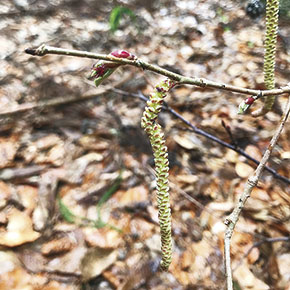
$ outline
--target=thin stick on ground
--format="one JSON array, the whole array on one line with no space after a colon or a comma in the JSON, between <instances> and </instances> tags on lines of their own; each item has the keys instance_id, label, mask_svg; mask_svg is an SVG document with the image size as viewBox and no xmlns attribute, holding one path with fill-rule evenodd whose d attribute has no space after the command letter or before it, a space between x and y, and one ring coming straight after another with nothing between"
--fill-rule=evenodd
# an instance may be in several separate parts
<instances>
[{"instance_id":1,"label":"thin stick on ground","mask_svg":"<svg viewBox=\"0 0 290 290\"><path fill-rule=\"evenodd\" d=\"M124 58L118 58L111 55L106 55L88 52L84 51L64 49L50 46L44 44L39 47L35 49L29 48L24 51L30 55L39 56L43 56L47 54L51 54L60 55L80 57L95 59L106 60L111 62L115 62L120 64L124 64L130 65L151 71L167 77L181 84L193 85L205 88L213 88L250 95L261 97L272 95L279 95L285 93L290 93L290 85L278 89L268 90L257 90L244 88L230 85L222 83L215 82L202 78L196 78L186 77L182 75L174 73L168 70L162 68L158 66L145 62L138 58L135 60L131 60Z\"/></svg>"},{"instance_id":2,"label":"thin stick on ground","mask_svg":"<svg viewBox=\"0 0 290 290\"><path fill-rule=\"evenodd\" d=\"M237 265L233 270L233 273L242 263L243 259L245 259L251 252L254 248L258 247L264 243L268 243L283 242L289 242L290 240L290 236L286 236L286 237L267 238L265 238L260 241L254 243L251 247L243 256L240 261Z\"/></svg>"},{"instance_id":3,"label":"thin stick on ground","mask_svg":"<svg viewBox=\"0 0 290 290\"><path fill-rule=\"evenodd\" d=\"M283 114L279 125L274 135L271 140L269 145L253 175L249 177L243 192L239 198L237 203L232 213L226 218L225 223L227 227L225 234L224 242L225 262L226 280L227 286L227 290L233 290L233 283L231 267L230 249L232 236L242 210L247 200L250 196L253 189L257 184L260 178L264 168L270 157L272 151L277 142L280 135L284 127L290 112L290 97L287 103L286 108Z\"/></svg>"}]
</instances>

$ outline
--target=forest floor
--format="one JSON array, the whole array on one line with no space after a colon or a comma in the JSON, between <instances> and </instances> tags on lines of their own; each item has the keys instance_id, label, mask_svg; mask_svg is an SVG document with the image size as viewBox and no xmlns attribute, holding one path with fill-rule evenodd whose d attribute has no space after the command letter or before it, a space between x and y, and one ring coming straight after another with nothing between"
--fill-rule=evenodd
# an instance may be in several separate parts
<instances>
[{"instance_id":1,"label":"forest floor","mask_svg":"<svg viewBox=\"0 0 290 290\"><path fill-rule=\"evenodd\" d=\"M256 167L255 163L234 151L195 133L179 119L164 110L160 115L160 121L165 131L170 161L170 189L174 247L173 260L168 272L159 272L158 267L160 260L160 238L155 190L154 165L150 144L139 123L146 103L141 97L148 97L154 86L165 77L129 66L122 67L97 89L87 78L94 60L52 55L34 57L24 53L27 47L37 47L43 43L59 47L107 54L116 49L126 49L143 60L186 76L199 77L247 88L263 89L263 56L264 18L252 20L245 13L246 2L225 0L195 1L175 0L156 1L131 1L127 6L136 16L134 21L128 16L123 17L115 34L110 31L110 12L123 1L66 0L52 1L37 0L33 1L17 0L0 3L1 48L0 89L0 290L61 289L159 289L225 289L223 258L224 219L230 214L249 176ZM287 123L268 164L277 174L265 172L246 205L237 225L232 241L232 263L235 289L290 289L289 217L290 127ZM249 114L237 115L238 104L248 96L219 90L188 86L177 86L167 95L166 102L193 125L243 150L255 159L260 160L278 124L287 100L287 95L278 96L273 111L262 117L254 118ZM276 87L286 86L290 78L290 61L289 20L282 20L278 42L276 73ZM276 176L286 176L288 183Z\"/></svg>"}]
</instances>

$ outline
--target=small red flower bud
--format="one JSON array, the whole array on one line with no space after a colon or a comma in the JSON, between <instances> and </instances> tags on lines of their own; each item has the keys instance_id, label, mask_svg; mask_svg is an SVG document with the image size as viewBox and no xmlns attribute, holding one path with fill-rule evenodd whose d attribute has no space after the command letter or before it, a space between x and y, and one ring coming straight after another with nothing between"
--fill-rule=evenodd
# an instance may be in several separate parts
<instances>
[{"instance_id":1,"label":"small red flower bud","mask_svg":"<svg viewBox=\"0 0 290 290\"><path fill-rule=\"evenodd\" d=\"M253 97L250 97L245 100L245 104L251 105L251 103L252 105L255 100Z\"/></svg>"},{"instance_id":2,"label":"small red flower bud","mask_svg":"<svg viewBox=\"0 0 290 290\"><path fill-rule=\"evenodd\" d=\"M105 65L103 64L100 65L93 68L93 69L96 73L96 77L99 77L104 75L106 71Z\"/></svg>"},{"instance_id":3,"label":"small red flower bud","mask_svg":"<svg viewBox=\"0 0 290 290\"><path fill-rule=\"evenodd\" d=\"M134 55L124 50L118 50L111 52L111 56L112 55L119 58L123 58L134 59L135 57Z\"/></svg>"},{"instance_id":4,"label":"small red flower bud","mask_svg":"<svg viewBox=\"0 0 290 290\"><path fill-rule=\"evenodd\" d=\"M92 78L96 79L96 78L104 76L105 74L106 73L111 69L117 68L119 65L120 64L105 62L100 62L96 64L95 64L92 69L91 74L89 78L92 79Z\"/></svg>"},{"instance_id":5,"label":"small red flower bud","mask_svg":"<svg viewBox=\"0 0 290 290\"><path fill-rule=\"evenodd\" d=\"M89 78L90 79L95 79L102 76L106 73L107 70L104 63L103 62L99 62L99 63L93 65Z\"/></svg>"}]
</instances>

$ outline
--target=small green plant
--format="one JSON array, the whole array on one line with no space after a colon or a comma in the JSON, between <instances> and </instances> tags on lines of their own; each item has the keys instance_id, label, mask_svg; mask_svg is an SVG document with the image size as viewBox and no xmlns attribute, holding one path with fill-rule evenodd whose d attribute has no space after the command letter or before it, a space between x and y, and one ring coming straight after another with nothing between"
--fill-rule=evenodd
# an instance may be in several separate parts
<instances>
[{"instance_id":1,"label":"small green plant","mask_svg":"<svg viewBox=\"0 0 290 290\"><path fill-rule=\"evenodd\" d=\"M61 198L58 197L58 201L59 209L61 215L65 221L82 226L89 226L99 228L108 227L117 231L121 232L122 231L118 228L103 221L101 215L101 209L102 207L118 189L122 180L122 173L120 173L120 174L109 189L106 191L100 199L97 205L97 214L98 216L96 220L88 219L88 218L76 215L65 205Z\"/></svg>"},{"instance_id":2,"label":"small green plant","mask_svg":"<svg viewBox=\"0 0 290 290\"><path fill-rule=\"evenodd\" d=\"M101 215L101 211L102 207L110 198L118 189L122 181L122 171L120 174L109 189L105 192L98 202L97 207L97 211L98 217L96 221L95 222L97 228L101 228L107 226L108 224L103 221ZM120 231L120 230L115 227L111 226L110 227Z\"/></svg>"},{"instance_id":3,"label":"small green plant","mask_svg":"<svg viewBox=\"0 0 290 290\"><path fill-rule=\"evenodd\" d=\"M120 24L121 19L126 15L128 15L133 22L135 21L136 17L133 11L130 9L126 7L121 6L117 6L111 11L109 23L110 23L110 30L113 32L115 32L118 28Z\"/></svg>"},{"instance_id":4,"label":"small green plant","mask_svg":"<svg viewBox=\"0 0 290 290\"><path fill-rule=\"evenodd\" d=\"M69 223L76 223L77 219L79 219L79 217L78 217L74 214L72 212L63 202L62 199L58 198L58 200L59 210L61 215L64 219L66 221Z\"/></svg>"}]
</instances>

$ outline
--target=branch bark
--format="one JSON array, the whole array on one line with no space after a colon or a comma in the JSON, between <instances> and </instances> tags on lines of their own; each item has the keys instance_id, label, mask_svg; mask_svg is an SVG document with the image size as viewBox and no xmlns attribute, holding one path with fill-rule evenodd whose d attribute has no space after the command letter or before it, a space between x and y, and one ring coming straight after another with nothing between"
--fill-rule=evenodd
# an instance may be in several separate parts
<instances>
[{"instance_id":1,"label":"branch bark","mask_svg":"<svg viewBox=\"0 0 290 290\"><path fill-rule=\"evenodd\" d=\"M141 59L131 60L123 58L117 58L111 55L106 55L82 51L75 50L65 49L49 46L44 44L39 47L35 49L31 48L28 48L24 51L27 53L36 56L43 56L49 54L71 56L88 58L95 59L105 60L125 65L130 65L151 71L160 74L178 82L180 84L184 84L193 85L205 88L214 88L239 93L261 97L272 95L279 95L285 93L290 93L290 85L285 86L278 89L268 90L257 90L244 88L226 84L222 83L215 82L202 78L196 78L186 77L182 75L174 73L170 71L143 61Z\"/></svg>"},{"instance_id":2,"label":"branch bark","mask_svg":"<svg viewBox=\"0 0 290 290\"><path fill-rule=\"evenodd\" d=\"M269 145L253 175L249 177L243 192L239 198L237 203L232 213L226 218L225 223L227 227L225 234L224 242L225 262L226 277L227 287L228 290L233 290L233 283L231 267L231 260L230 253L231 239L233 232L242 210L247 200L250 196L253 189L257 184L261 176L263 170L265 166L269 159L273 149L276 144L281 133L284 127L290 112L290 97L287 104L286 108L283 114L279 125L274 135L271 140Z\"/></svg>"}]
</instances>

